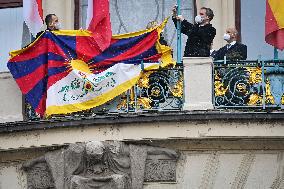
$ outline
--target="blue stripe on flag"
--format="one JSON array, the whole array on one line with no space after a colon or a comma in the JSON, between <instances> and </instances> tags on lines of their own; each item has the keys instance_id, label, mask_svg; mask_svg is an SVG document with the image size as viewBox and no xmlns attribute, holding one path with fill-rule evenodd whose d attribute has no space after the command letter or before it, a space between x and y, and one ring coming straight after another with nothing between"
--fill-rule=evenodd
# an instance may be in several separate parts
<instances>
[{"instance_id":1,"label":"blue stripe on flag","mask_svg":"<svg viewBox=\"0 0 284 189\"><path fill-rule=\"evenodd\" d=\"M9 62L7 65L11 73L13 73L14 78L17 79L24 76L30 74L34 74L31 72L33 72L39 67L42 65L47 64L48 59L50 60L61 61L65 61L65 59L63 57L53 53L47 53L49 54L44 53L46 54L42 54L36 57L25 61L13 62Z\"/></svg>"},{"instance_id":2,"label":"blue stripe on flag","mask_svg":"<svg viewBox=\"0 0 284 189\"><path fill-rule=\"evenodd\" d=\"M38 107L39 103L41 100L41 99L46 92L47 82L47 76L45 77L37 83L35 87L28 92L25 96L27 100L31 105L35 110Z\"/></svg>"},{"instance_id":3,"label":"blue stripe on flag","mask_svg":"<svg viewBox=\"0 0 284 189\"><path fill-rule=\"evenodd\" d=\"M120 39L109 47L99 55L90 60L91 64L90 65L115 57L122 54L126 51L130 49L134 46L141 41L151 33L145 33L145 34L138 36L124 39Z\"/></svg>"}]
</instances>

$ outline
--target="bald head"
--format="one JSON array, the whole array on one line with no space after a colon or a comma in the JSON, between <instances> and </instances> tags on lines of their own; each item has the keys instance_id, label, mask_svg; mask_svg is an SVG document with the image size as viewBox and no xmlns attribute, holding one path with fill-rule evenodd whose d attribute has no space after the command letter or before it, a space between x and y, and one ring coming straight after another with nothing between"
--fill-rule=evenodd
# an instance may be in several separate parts
<instances>
[{"instance_id":1,"label":"bald head","mask_svg":"<svg viewBox=\"0 0 284 189\"><path fill-rule=\"evenodd\" d=\"M236 29L236 28L231 27L226 29L226 33L230 35L230 39L228 40L226 41L230 43L233 41L236 41L237 40L238 32Z\"/></svg>"}]
</instances>

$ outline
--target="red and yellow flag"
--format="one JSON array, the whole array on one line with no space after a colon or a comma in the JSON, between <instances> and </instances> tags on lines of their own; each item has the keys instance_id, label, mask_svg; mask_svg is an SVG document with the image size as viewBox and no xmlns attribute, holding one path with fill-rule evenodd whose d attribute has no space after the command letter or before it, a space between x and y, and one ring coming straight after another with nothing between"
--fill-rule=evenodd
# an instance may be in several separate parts
<instances>
[{"instance_id":1,"label":"red and yellow flag","mask_svg":"<svg viewBox=\"0 0 284 189\"><path fill-rule=\"evenodd\" d=\"M266 8L265 27L265 41L275 47L283 51L284 47L284 1L282 0L266 0Z\"/></svg>"}]
</instances>

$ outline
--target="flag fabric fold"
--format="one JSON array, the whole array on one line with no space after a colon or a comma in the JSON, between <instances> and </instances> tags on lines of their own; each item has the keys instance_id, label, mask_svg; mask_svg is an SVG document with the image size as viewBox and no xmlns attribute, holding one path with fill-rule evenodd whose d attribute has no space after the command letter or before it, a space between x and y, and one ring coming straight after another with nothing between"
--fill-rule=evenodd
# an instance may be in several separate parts
<instances>
[{"instance_id":1,"label":"flag fabric fold","mask_svg":"<svg viewBox=\"0 0 284 189\"><path fill-rule=\"evenodd\" d=\"M86 22L87 30L91 31L97 45L100 50L102 51L104 50L110 45L112 34L111 26L109 8L109 0L88 0L87 14L87 18Z\"/></svg>"},{"instance_id":2,"label":"flag fabric fold","mask_svg":"<svg viewBox=\"0 0 284 189\"><path fill-rule=\"evenodd\" d=\"M265 41L269 44L283 51L284 47L284 1L278 0L266 0L266 7L265 26Z\"/></svg>"},{"instance_id":3,"label":"flag fabric fold","mask_svg":"<svg viewBox=\"0 0 284 189\"><path fill-rule=\"evenodd\" d=\"M154 69L159 67L158 60L162 62L162 67L175 63L171 55L171 48L160 44L158 39L166 21L163 24L155 28L121 35L116 35L112 37L109 47L102 51L95 45L96 41L91 32L85 30L47 31L26 48L16 51L10 53L11 57L7 65L22 92L35 111L41 115L64 114L86 110L101 105L126 91L134 85L137 81L141 72L141 62L143 62L145 69Z\"/></svg>"},{"instance_id":4,"label":"flag fabric fold","mask_svg":"<svg viewBox=\"0 0 284 189\"><path fill-rule=\"evenodd\" d=\"M24 20L30 31L34 37L35 37L38 32L40 32L43 25L43 15L42 4L42 0L23 0L23 14Z\"/></svg>"}]
</instances>

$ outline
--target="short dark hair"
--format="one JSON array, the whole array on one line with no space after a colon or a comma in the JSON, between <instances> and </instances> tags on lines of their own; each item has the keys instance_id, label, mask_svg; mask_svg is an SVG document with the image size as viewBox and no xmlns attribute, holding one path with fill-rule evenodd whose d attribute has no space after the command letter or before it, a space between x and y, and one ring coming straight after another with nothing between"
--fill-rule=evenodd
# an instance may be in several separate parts
<instances>
[{"instance_id":1,"label":"short dark hair","mask_svg":"<svg viewBox=\"0 0 284 189\"><path fill-rule=\"evenodd\" d=\"M52 16L57 16L54 14L49 14L47 15L46 15L45 19L45 23L48 28L48 24L52 21Z\"/></svg>"},{"instance_id":2,"label":"short dark hair","mask_svg":"<svg viewBox=\"0 0 284 189\"><path fill-rule=\"evenodd\" d=\"M206 14L209 18L210 22L213 18L214 16L213 10L209 8L205 7L200 8L206 10Z\"/></svg>"}]
</instances>

